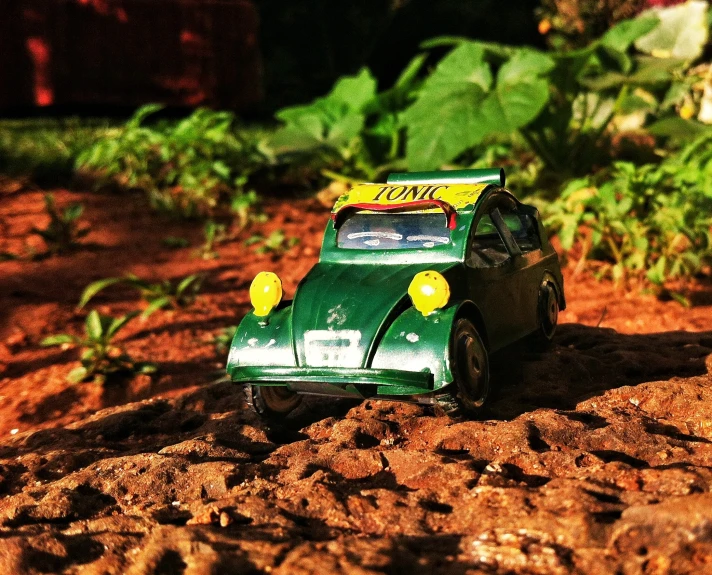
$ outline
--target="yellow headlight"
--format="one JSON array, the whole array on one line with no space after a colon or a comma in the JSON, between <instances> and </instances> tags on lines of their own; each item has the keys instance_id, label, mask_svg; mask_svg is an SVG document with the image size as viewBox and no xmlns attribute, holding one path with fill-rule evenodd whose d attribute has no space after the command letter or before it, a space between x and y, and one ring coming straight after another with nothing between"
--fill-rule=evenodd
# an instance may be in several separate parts
<instances>
[{"instance_id":1,"label":"yellow headlight","mask_svg":"<svg viewBox=\"0 0 712 575\"><path fill-rule=\"evenodd\" d=\"M450 290L449 285L443 275L435 271L430 270L417 273L409 286L408 292L417 310L426 316L443 307L448 303L450 296Z\"/></svg>"},{"instance_id":2,"label":"yellow headlight","mask_svg":"<svg viewBox=\"0 0 712 575\"><path fill-rule=\"evenodd\" d=\"M261 272L256 275L249 288L250 299L254 309L254 314L259 317L267 316L281 301L283 293L281 282L277 275L271 272Z\"/></svg>"}]
</instances>

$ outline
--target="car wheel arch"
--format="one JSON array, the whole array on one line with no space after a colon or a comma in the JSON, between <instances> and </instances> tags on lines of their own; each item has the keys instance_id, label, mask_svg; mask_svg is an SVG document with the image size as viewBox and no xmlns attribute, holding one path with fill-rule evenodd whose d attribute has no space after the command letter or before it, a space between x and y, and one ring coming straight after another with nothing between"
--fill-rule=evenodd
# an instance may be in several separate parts
<instances>
[{"instance_id":1,"label":"car wheel arch","mask_svg":"<svg viewBox=\"0 0 712 575\"><path fill-rule=\"evenodd\" d=\"M485 346L485 348L489 350L489 340L486 326L483 315L477 305L473 301L467 300L461 303L455 317L455 320L462 318L468 319L473 323Z\"/></svg>"},{"instance_id":2,"label":"car wheel arch","mask_svg":"<svg viewBox=\"0 0 712 575\"><path fill-rule=\"evenodd\" d=\"M563 290L563 287L553 274L549 271L545 271L541 280L540 285L546 283L550 283L553 287L557 296L557 301L559 305L560 310L564 310L566 306Z\"/></svg>"}]
</instances>

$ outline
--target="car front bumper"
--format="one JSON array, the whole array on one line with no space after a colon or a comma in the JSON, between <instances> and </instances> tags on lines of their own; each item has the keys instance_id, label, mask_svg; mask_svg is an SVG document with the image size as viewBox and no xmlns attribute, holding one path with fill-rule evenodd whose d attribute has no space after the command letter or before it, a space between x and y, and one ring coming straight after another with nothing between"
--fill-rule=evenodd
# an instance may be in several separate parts
<instances>
[{"instance_id":1,"label":"car front bumper","mask_svg":"<svg viewBox=\"0 0 712 575\"><path fill-rule=\"evenodd\" d=\"M289 389L298 393L332 396L341 396L365 398L379 396L409 396L433 392L433 375L429 372L415 372L390 369L306 367L256 366L236 366L231 371L230 376L233 382L257 385L284 385Z\"/></svg>"}]
</instances>

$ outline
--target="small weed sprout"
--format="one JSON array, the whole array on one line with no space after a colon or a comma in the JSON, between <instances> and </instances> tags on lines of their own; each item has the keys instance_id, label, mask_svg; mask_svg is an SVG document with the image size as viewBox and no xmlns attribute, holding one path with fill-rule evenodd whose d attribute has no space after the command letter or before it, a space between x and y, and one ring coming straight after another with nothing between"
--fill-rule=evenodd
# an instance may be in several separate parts
<instances>
[{"instance_id":1,"label":"small weed sprout","mask_svg":"<svg viewBox=\"0 0 712 575\"><path fill-rule=\"evenodd\" d=\"M299 239L294 237L287 237L282 229L277 229L266 237L258 234L248 238L245 242L246 246L255 245L255 252L261 254L282 255L290 249L299 243Z\"/></svg>"},{"instance_id":2,"label":"small weed sprout","mask_svg":"<svg viewBox=\"0 0 712 575\"><path fill-rule=\"evenodd\" d=\"M227 236L226 225L217 223L212 220L208 220L204 227L204 243L197 251L197 256L205 260L218 258L220 256L215 249L216 245L220 244L227 240Z\"/></svg>"},{"instance_id":3,"label":"small weed sprout","mask_svg":"<svg viewBox=\"0 0 712 575\"><path fill-rule=\"evenodd\" d=\"M135 312L116 318L99 314L96 310L92 310L88 315L85 322L85 333L83 337L74 336L69 334L57 334L46 338L40 343L44 346L58 346L73 345L81 347L81 354L80 359L81 365L71 370L67 377L68 381L75 383L92 379L96 383L103 384L108 378L121 375L142 374L154 373L158 367L154 364L143 362L136 362L120 347L114 344L113 340L117 334L138 312Z\"/></svg>"},{"instance_id":4,"label":"small weed sprout","mask_svg":"<svg viewBox=\"0 0 712 575\"><path fill-rule=\"evenodd\" d=\"M234 216L234 226L237 232L243 230L250 224L254 222L261 223L265 222L267 218L265 214L258 212L257 209L259 202L259 198L253 189L248 192L234 195L231 201L230 208Z\"/></svg>"},{"instance_id":5,"label":"small weed sprout","mask_svg":"<svg viewBox=\"0 0 712 575\"><path fill-rule=\"evenodd\" d=\"M49 193L44 195L45 210L50 217L50 224L44 229L33 228L32 232L42 238L47 246L49 253L53 254L65 252L77 247L80 240L88 234L90 228L80 226L79 219L83 212L83 206L77 203L71 204L62 211L58 209L53 194Z\"/></svg>"},{"instance_id":6,"label":"small weed sprout","mask_svg":"<svg viewBox=\"0 0 712 575\"><path fill-rule=\"evenodd\" d=\"M142 299L149 303L141 317L147 317L157 310L166 308L175 309L186 307L194 302L202 285L203 277L196 274L188 276L177 282L166 280L156 283L150 283L131 274L121 278L107 278L93 282L86 287L79 301L78 309L82 308L98 293L109 286L121 283L127 284L140 292Z\"/></svg>"},{"instance_id":7,"label":"small weed sprout","mask_svg":"<svg viewBox=\"0 0 712 575\"><path fill-rule=\"evenodd\" d=\"M213 337L212 342L215 347L217 352L221 354L225 353L229 348L237 330L237 326L229 326L222 329Z\"/></svg>"}]
</instances>

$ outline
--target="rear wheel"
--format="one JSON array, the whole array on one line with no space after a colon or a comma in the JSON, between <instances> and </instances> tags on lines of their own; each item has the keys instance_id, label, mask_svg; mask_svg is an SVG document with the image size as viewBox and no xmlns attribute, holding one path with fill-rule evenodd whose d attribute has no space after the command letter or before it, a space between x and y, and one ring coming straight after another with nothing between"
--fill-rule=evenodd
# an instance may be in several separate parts
<instances>
[{"instance_id":1,"label":"rear wheel","mask_svg":"<svg viewBox=\"0 0 712 575\"><path fill-rule=\"evenodd\" d=\"M535 335L536 342L541 346L546 346L551 343L555 334L558 322L559 308L557 293L553 285L548 281L543 281L539 290L538 307L537 311L539 328Z\"/></svg>"},{"instance_id":2,"label":"rear wheel","mask_svg":"<svg viewBox=\"0 0 712 575\"><path fill-rule=\"evenodd\" d=\"M487 352L483 342L476 329L470 320L462 318L456 321L452 334L450 349L450 360L453 377L453 381L447 388L448 392L437 397L438 402L447 414L453 416L461 414L472 416L479 414L483 409L490 391L489 360Z\"/></svg>"},{"instance_id":3,"label":"rear wheel","mask_svg":"<svg viewBox=\"0 0 712 575\"><path fill-rule=\"evenodd\" d=\"M244 389L246 401L251 410L262 418L274 420L284 418L295 409L298 407L302 400L301 396L291 391L285 386L261 386L245 384Z\"/></svg>"}]
</instances>

